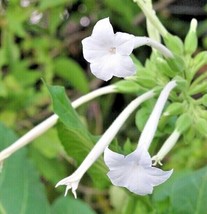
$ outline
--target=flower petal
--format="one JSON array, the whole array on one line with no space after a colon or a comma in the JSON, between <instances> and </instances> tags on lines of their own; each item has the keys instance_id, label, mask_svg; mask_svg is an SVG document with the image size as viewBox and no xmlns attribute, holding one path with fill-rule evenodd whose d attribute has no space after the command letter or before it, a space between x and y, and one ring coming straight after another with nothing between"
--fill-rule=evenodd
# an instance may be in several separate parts
<instances>
[{"instance_id":1,"label":"flower petal","mask_svg":"<svg viewBox=\"0 0 207 214\"><path fill-rule=\"evenodd\" d=\"M121 55L130 55L132 52L134 48L134 38L136 38L132 35L127 33L117 32L115 35L115 45L117 52Z\"/></svg>"},{"instance_id":2,"label":"flower petal","mask_svg":"<svg viewBox=\"0 0 207 214\"><path fill-rule=\"evenodd\" d=\"M95 61L95 60L108 54L109 52L110 47L104 46L101 44L100 44L99 40L95 39L91 37L88 37L83 40L82 39L83 51L83 55L86 60L91 63Z\"/></svg>"},{"instance_id":3,"label":"flower petal","mask_svg":"<svg viewBox=\"0 0 207 214\"><path fill-rule=\"evenodd\" d=\"M104 160L106 164L110 170L107 174L113 184L117 186L125 187L130 191L136 194L140 195L144 195L151 194L153 190L153 187L158 185L164 182L169 178L173 171L164 171L160 169L151 166L151 159L149 153L142 147L138 147L135 151L125 157L108 149L105 150L104 155Z\"/></svg>"},{"instance_id":4,"label":"flower petal","mask_svg":"<svg viewBox=\"0 0 207 214\"><path fill-rule=\"evenodd\" d=\"M129 56L122 56L118 54L117 54L112 58L115 60L114 64L116 64L115 69L113 75L117 77L123 77L123 78L125 77L134 75L136 71L136 68L132 60Z\"/></svg>"},{"instance_id":5,"label":"flower petal","mask_svg":"<svg viewBox=\"0 0 207 214\"><path fill-rule=\"evenodd\" d=\"M108 148L107 147L104 151L104 160L107 166L111 169L116 168L117 164L117 162L122 163L124 160L125 156L112 151Z\"/></svg>"},{"instance_id":6,"label":"flower petal","mask_svg":"<svg viewBox=\"0 0 207 214\"><path fill-rule=\"evenodd\" d=\"M149 167L151 168L146 169L147 175L148 173L148 177L151 181L151 184L154 186L156 186L163 183L172 175L173 171L173 170L168 171L164 171L158 168L154 167Z\"/></svg>"},{"instance_id":7,"label":"flower petal","mask_svg":"<svg viewBox=\"0 0 207 214\"><path fill-rule=\"evenodd\" d=\"M91 70L92 73L98 78L106 81L110 79L114 76L119 77L125 77L130 76L134 74L136 70L135 66L133 63L133 62L129 56L123 56L116 54L108 54L101 58L100 58L94 62L92 62L90 66Z\"/></svg>"},{"instance_id":8,"label":"flower petal","mask_svg":"<svg viewBox=\"0 0 207 214\"><path fill-rule=\"evenodd\" d=\"M102 57L107 54L109 54L111 48L115 47L114 46L115 37L112 26L109 21L109 18L105 18L97 22L96 25L95 25L91 36L86 38L82 40L83 49L83 53L84 57L87 61L91 63L95 61L98 58Z\"/></svg>"},{"instance_id":9,"label":"flower petal","mask_svg":"<svg viewBox=\"0 0 207 214\"><path fill-rule=\"evenodd\" d=\"M72 189L72 192L75 198L77 198L76 190L77 190L80 180L80 179L77 175L73 174L72 175L61 180L57 183L55 187L57 187L61 185L66 185L66 187L65 196L66 196L69 189Z\"/></svg>"},{"instance_id":10,"label":"flower petal","mask_svg":"<svg viewBox=\"0 0 207 214\"><path fill-rule=\"evenodd\" d=\"M136 194L143 195L149 194L152 193L153 187L151 184L151 180L149 180L143 167L128 163L118 165L118 163L117 162L117 167L112 170L109 171L108 174L107 174L111 181L113 185L124 187L128 189L130 191Z\"/></svg>"},{"instance_id":11,"label":"flower petal","mask_svg":"<svg viewBox=\"0 0 207 214\"><path fill-rule=\"evenodd\" d=\"M114 41L114 33L113 28L109 20L109 18L105 18L100 20L95 24L95 25L93 29L92 36L94 38L98 40L102 41L102 45L106 45L110 42L111 45L111 41ZM106 44L103 43L106 42Z\"/></svg>"},{"instance_id":12,"label":"flower petal","mask_svg":"<svg viewBox=\"0 0 207 214\"><path fill-rule=\"evenodd\" d=\"M152 165L152 161L150 155L146 149L145 147L138 147L135 151L126 156L126 160L127 159L130 161L135 161L141 165L145 167L150 167Z\"/></svg>"}]
</instances>

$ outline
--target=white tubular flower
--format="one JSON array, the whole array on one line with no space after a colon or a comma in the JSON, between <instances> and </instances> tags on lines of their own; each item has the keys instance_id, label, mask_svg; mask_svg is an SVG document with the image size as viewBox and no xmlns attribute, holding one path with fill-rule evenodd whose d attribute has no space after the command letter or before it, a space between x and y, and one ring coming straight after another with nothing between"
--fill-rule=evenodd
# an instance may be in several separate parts
<instances>
[{"instance_id":1,"label":"white tubular flower","mask_svg":"<svg viewBox=\"0 0 207 214\"><path fill-rule=\"evenodd\" d=\"M152 161L150 155L144 147L140 147L130 154L126 156L113 152L107 148L104 153L104 160L106 164L110 170L107 174L111 181L113 185L124 187L130 191L136 194L141 195L145 195L153 193L153 187L163 183L171 176L173 170L169 171L164 171L155 167L152 167Z\"/></svg>"},{"instance_id":2,"label":"white tubular flower","mask_svg":"<svg viewBox=\"0 0 207 214\"><path fill-rule=\"evenodd\" d=\"M162 164L161 162L162 160L175 145L179 138L181 134L178 130L175 129L171 135L169 137L164 143L163 145L156 155L152 157L153 162L154 161L153 165L156 165L158 162L161 166Z\"/></svg>"},{"instance_id":3,"label":"white tubular flower","mask_svg":"<svg viewBox=\"0 0 207 214\"><path fill-rule=\"evenodd\" d=\"M92 32L91 36L86 38L82 41L83 49L83 55L86 60L90 63L91 72L98 78L107 81L114 76L119 77L126 77L131 76L135 74L136 68L130 56L134 48L141 47L139 46L146 45L151 46L159 51L166 57L172 57L172 53L164 46L158 42L147 37L136 37L130 34L120 32L114 33L113 28L109 21L109 18L104 18L96 23Z\"/></svg>"},{"instance_id":4,"label":"white tubular flower","mask_svg":"<svg viewBox=\"0 0 207 214\"><path fill-rule=\"evenodd\" d=\"M152 141L156 131L161 114L166 103L169 95L172 89L176 87L177 84L175 80L173 80L166 84L166 85L160 94L160 95L148 120L147 121L145 126L141 134L138 144L139 148L141 146L143 146L148 149Z\"/></svg>"},{"instance_id":5,"label":"white tubular flower","mask_svg":"<svg viewBox=\"0 0 207 214\"><path fill-rule=\"evenodd\" d=\"M119 77L123 77L130 76L134 74L136 70L135 66L132 60L129 55L132 53L134 46L134 42L133 40L134 36L126 33L116 32L118 33L114 34L113 28L109 21L108 17L97 22L94 28L91 36L86 38L82 41L83 47L83 53L84 57L87 61L91 63L90 66L92 73L98 78L106 81L110 79L114 76Z\"/></svg>"},{"instance_id":6,"label":"white tubular flower","mask_svg":"<svg viewBox=\"0 0 207 214\"><path fill-rule=\"evenodd\" d=\"M90 167L104 151L108 146L111 142L119 130L126 120L130 115L140 104L149 99L153 97L155 94L154 90L152 90L145 93L132 101L120 114L106 131L99 140L94 147L87 156L76 171L70 176L67 177L57 183L56 187L62 185L66 185L66 189L65 194L66 195L69 189L72 189L72 191L76 199L76 190L80 181L82 177L85 173Z\"/></svg>"},{"instance_id":7,"label":"white tubular flower","mask_svg":"<svg viewBox=\"0 0 207 214\"><path fill-rule=\"evenodd\" d=\"M164 171L158 168L152 167L152 161L150 156L148 152L148 149L151 143L158 125L159 119L170 92L176 85L176 81L171 81L165 86L160 95L150 116L140 137L138 145L135 151L130 154L126 156L121 155L117 153L113 152L108 149L105 150L104 158L105 162L109 169L108 176L114 185L119 186L126 187L130 191L136 194L143 195L151 194L153 190L153 187L158 185L166 181L172 174L173 170L169 171Z\"/></svg>"}]
</instances>

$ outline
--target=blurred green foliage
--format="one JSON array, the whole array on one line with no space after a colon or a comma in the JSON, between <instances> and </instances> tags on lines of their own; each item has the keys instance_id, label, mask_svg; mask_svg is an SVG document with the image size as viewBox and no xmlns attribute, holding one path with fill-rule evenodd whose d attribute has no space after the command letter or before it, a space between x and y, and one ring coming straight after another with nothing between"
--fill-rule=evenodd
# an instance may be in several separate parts
<instances>
[{"instance_id":1,"label":"blurred green foliage","mask_svg":"<svg viewBox=\"0 0 207 214\"><path fill-rule=\"evenodd\" d=\"M94 23L101 18L109 17L116 30L131 33L137 35L146 35L146 27L143 15L138 7L131 0L107 0L103 1L87 0L9 0L0 1L0 122L0 146L1 150L16 140L20 136L46 118L51 114L51 101L47 88L43 83L42 79L49 85L63 85L72 100L83 94L106 84L97 80L90 74L88 65L83 58L82 53L81 40L90 34ZM87 132L79 127L83 125L76 117L71 121L63 115L61 120L71 132L73 127L75 134L64 130L64 134L59 139L57 130L53 128L37 139L27 148L21 150L5 161L0 178L0 214L29 213L53 213L57 214L68 213L79 214L84 213L107 213L111 214L128 213L173 213L194 213L203 214L206 209L206 168L196 171L191 171L206 166L206 143L203 138L192 143L194 129L190 131L187 139L183 139L186 144L178 144L173 153L169 155L166 168L175 168L178 172L186 168L189 172L177 175L166 184L157 188L153 197L149 196L142 197L133 195L122 189L109 186L102 159L92 168L88 175L84 176L82 184L79 188L80 199L74 200L69 196L63 198L64 188L53 188L60 179L69 175L80 163L94 143L94 136L88 136ZM100 98L89 105L85 105L77 111L82 115L81 120L94 135L99 135L120 111L133 95L119 96L111 95L106 98ZM172 16L167 6L158 12L158 14L166 27L177 36L175 40L181 43L179 36L183 42L189 27L189 20ZM130 128L121 131L121 142L126 142L123 149L128 152L133 147L127 137L132 138L132 142L137 140L134 120L126 123ZM198 32L199 38L197 52L207 47L206 31L207 21L202 18L199 23ZM139 130L142 129L148 115L149 106L153 106L155 100L151 101L136 114L136 124ZM175 70L160 59L157 59L157 67L167 69L169 78L174 75ZM149 54L149 49L143 47L133 53L143 62ZM156 85L156 75L147 83L143 74L140 78L140 84ZM77 134L81 129L85 138L82 145L77 145ZM175 46L169 43L178 55L183 51L182 45ZM206 61L201 57L204 62L200 68L201 72L206 72ZM128 92L140 89L129 83ZM69 137L75 142L70 145L66 144ZM160 126L158 136L165 136ZM145 62L149 69L154 69L151 63ZM137 62L137 66L142 70L141 62ZM62 92L60 98L67 102ZM75 113L68 107L68 114ZM62 128L62 124L58 123L58 130ZM180 209L186 203L185 211ZM119 87L126 88L119 82ZM156 5L163 1L155 1ZM189 203L193 203L191 209ZM148 72L146 76L149 81ZM163 126L167 125L163 121ZM170 133L170 129L165 132ZM60 139L65 148L61 144Z\"/></svg>"}]
</instances>

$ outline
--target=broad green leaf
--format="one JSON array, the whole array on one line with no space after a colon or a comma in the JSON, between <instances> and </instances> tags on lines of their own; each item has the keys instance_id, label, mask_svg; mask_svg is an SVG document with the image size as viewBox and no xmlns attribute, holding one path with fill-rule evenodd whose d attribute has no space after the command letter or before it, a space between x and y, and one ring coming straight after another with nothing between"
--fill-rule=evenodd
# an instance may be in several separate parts
<instances>
[{"instance_id":1,"label":"broad green leaf","mask_svg":"<svg viewBox=\"0 0 207 214\"><path fill-rule=\"evenodd\" d=\"M35 163L36 166L38 170L44 178L44 180L49 181L52 185L53 183L53 187L55 187L56 183L64 177L66 177L68 172L67 166L63 164L63 162L56 157L57 158L49 158L43 155L41 152L34 148L30 148L29 152L30 156ZM58 189L57 189L58 191L60 190ZM34 143L35 145L35 142Z\"/></svg>"},{"instance_id":2,"label":"broad green leaf","mask_svg":"<svg viewBox=\"0 0 207 214\"><path fill-rule=\"evenodd\" d=\"M56 129L53 128L49 130L44 134L38 138L34 140L34 144L32 144L32 147L36 148L41 154L48 158L55 158L58 154L59 153L63 152L63 148L58 138L58 135Z\"/></svg>"},{"instance_id":3,"label":"broad green leaf","mask_svg":"<svg viewBox=\"0 0 207 214\"><path fill-rule=\"evenodd\" d=\"M170 178L168 182L162 185L155 193L153 198L155 203L159 203L168 199L169 199L170 203L170 207L167 208L166 213L177 214L177 213L182 214L199 214L206 213L207 207L206 199L207 197L207 167L200 169L200 170L182 173L181 175ZM162 212L157 212L160 213Z\"/></svg>"},{"instance_id":4,"label":"broad green leaf","mask_svg":"<svg viewBox=\"0 0 207 214\"><path fill-rule=\"evenodd\" d=\"M95 213L87 204L82 201L78 199L75 199L71 197L62 197L62 196L57 199L56 199L52 205L52 214L72 214L95 214Z\"/></svg>"},{"instance_id":5,"label":"broad green leaf","mask_svg":"<svg viewBox=\"0 0 207 214\"><path fill-rule=\"evenodd\" d=\"M66 95L63 87L54 86L50 86L49 89L53 102L53 107L55 112L59 117L59 118L62 123L58 123L58 131L59 137L68 155L72 156L76 160L78 164L80 164L92 148L97 139L96 137L92 136L84 126L80 120L78 115L71 105L69 100ZM93 180L97 187L104 187L108 184L108 180L106 176L106 168L103 162L102 158L99 158L95 164L89 170L89 174Z\"/></svg>"},{"instance_id":6,"label":"broad green leaf","mask_svg":"<svg viewBox=\"0 0 207 214\"><path fill-rule=\"evenodd\" d=\"M73 87L79 90L84 93L86 93L89 91L89 87L87 79L83 69L73 60L69 58L66 58L63 57L55 59L54 63L55 69L55 73L62 77L63 78L69 81Z\"/></svg>"},{"instance_id":7,"label":"broad green leaf","mask_svg":"<svg viewBox=\"0 0 207 214\"><path fill-rule=\"evenodd\" d=\"M34 167L31 163L27 158L27 153L25 149L21 149L21 150L17 152L6 160L5 159L4 165L2 171L0 175L0 213L5 214L11 214L16 213L27 214L29 213L34 214L39 213L50 214L50 209L49 204L46 197L44 188L40 181L39 175ZM0 134L1 138L0 149L5 148L12 143L17 139L16 135L9 129L4 126L5 125L0 124Z\"/></svg>"}]
</instances>

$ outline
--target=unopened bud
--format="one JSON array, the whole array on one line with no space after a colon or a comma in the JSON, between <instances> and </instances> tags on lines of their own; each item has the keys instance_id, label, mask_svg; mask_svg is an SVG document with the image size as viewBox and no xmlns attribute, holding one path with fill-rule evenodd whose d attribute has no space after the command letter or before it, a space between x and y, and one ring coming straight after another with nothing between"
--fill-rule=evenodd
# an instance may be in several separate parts
<instances>
[{"instance_id":1,"label":"unopened bud","mask_svg":"<svg viewBox=\"0 0 207 214\"><path fill-rule=\"evenodd\" d=\"M197 25L197 21L196 19L192 19L190 26L189 32L188 33L185 39L184 43L184 47L185 53L190 54L190 55L195 52L197 48L198 40L196 31Z\"/></svg>"}]
</instances>

